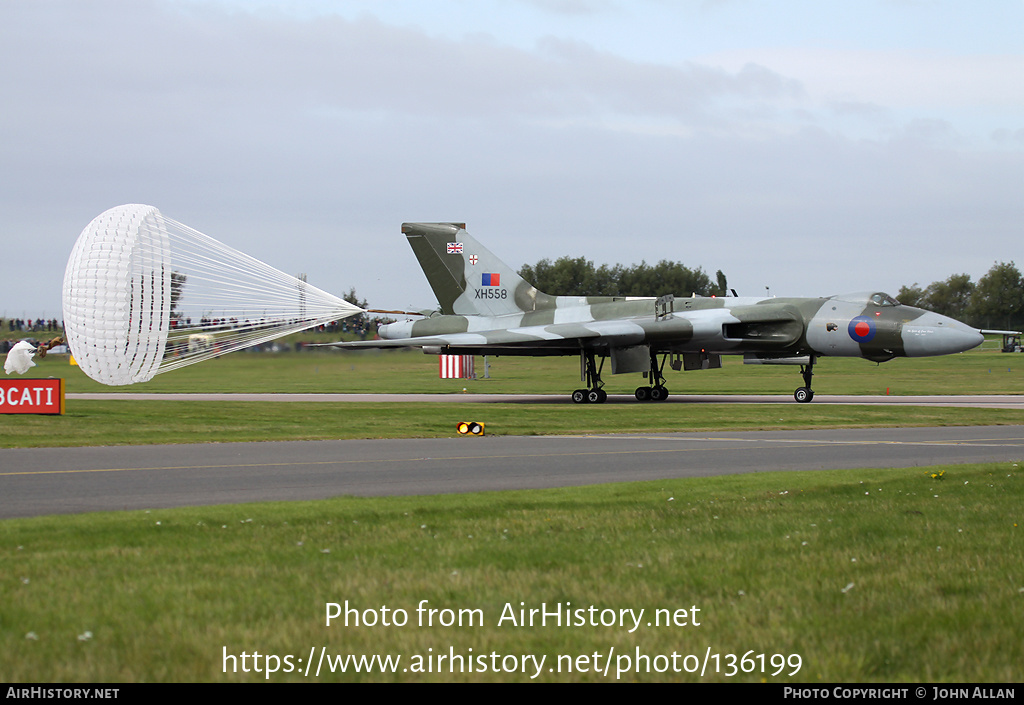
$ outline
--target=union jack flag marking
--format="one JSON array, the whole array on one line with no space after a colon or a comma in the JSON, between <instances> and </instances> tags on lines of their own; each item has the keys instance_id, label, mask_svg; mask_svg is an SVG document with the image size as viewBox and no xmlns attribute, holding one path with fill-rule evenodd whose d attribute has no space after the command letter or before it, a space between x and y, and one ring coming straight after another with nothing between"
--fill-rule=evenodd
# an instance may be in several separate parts
<instances>
[{"instance_id":1,"label":"union jack flag marking","mask_svg":"<svg viewBox=\"0 0 1024 705\"><path fill-rule=\"evenodd\" d=\"M447 254L463 254L463 243L459 242L454 242L452 243L447 243Z\"/></svg>"}]
</instances>

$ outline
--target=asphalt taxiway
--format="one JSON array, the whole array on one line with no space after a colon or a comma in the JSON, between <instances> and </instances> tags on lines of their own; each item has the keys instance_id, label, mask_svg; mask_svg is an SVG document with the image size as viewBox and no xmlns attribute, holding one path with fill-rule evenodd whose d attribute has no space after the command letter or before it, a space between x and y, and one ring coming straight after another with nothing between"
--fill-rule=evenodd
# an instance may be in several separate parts
<instances>
[{"instance_id":1,"label":"asphalt taxiway","mask_svg":"<svg viewBox=\"0 0 1024 705\"><path fill-rule=\"evenodd\" d=\"M282 442L0 450L0 518L109 510L122 510L281 500L306 500L343 495L404 495L535 488L757 472L870 467L900 468L953 463L1018 462L1024 459L1024 427L1018 426L804 430L791 431L510 437L496 436L419 439Z\"/></svg>"}]
</instances>

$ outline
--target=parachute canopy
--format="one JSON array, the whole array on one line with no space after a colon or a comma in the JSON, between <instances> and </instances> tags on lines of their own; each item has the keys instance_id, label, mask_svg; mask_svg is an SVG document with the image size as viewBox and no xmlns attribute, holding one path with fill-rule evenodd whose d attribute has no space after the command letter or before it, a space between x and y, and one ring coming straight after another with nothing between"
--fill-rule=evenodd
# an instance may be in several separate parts
<instances>
[{"instance_id":1,"label":"parachute canopy","mask_svg":"<svg viewBox=\"0 0 1024 705\"><path fill-rule=\"evenodd\" d=\"M24 374L32 367L36 365L32 358L37 349L26 341L20 341L11 348L7 355L4 367L6 374L10 375L13 372L20 374Z\"/></svg>"},{"instance_id":2,"label":"parachute canopy","mask_svg":"<svg viewBox=\"0 0 1024 705\"><path fill-rule=\"evenodd\" d=\"M74 246L66 270L63 288L63 309L67 343L79 366L90 378L108 385L124 385L148 381L156 374L269 341L282 336L363 312L359 308L163 215L153 206L133 204L113 208L96 217L82 232Z\"/></svg>"}]
</instances>

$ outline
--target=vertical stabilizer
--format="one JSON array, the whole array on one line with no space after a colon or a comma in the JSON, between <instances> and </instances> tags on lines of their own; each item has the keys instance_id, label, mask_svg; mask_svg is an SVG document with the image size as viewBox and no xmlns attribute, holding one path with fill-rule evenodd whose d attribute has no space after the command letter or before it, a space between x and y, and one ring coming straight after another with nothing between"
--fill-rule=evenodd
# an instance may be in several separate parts
<instances>
[{"instance_id":1,"label":"vertical stabilizer","mask_svg":"<svg viewBox=\"0 0 1024 705\"><path fill-rule=\"evenodd\" d=\"M501 316L554 307L554 299L540 292L468 234L463 223L404 223L402 228L437 298L443 314Z\"/></svg>"}]
</instances>

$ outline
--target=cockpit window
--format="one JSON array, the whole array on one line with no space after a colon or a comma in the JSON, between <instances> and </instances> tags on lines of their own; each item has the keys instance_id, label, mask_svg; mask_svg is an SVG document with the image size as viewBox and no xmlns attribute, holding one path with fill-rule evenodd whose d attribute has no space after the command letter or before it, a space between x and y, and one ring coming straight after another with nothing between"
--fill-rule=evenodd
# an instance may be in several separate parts
<instances>
[{"instance_id":1,"label":"cockpit window","mask_svg":"<svg viewBox=\"0 0 1024 705\"><path fill-rule=\"evenodd\" d=\"M884 292L878 292L871 295L870 299L871 303L877 306L896 306L900 305L899 301Z\"/></svg>"},{"instance_id":2,"label":"cockpit window","mask_svg":"<svg viewBox=\"0 0 1024 705\"><path fill-rule=\"evenodd\" d=\"M834 300L848 303L880 307L898 306L901 305L899 301L885 292L872 292L868 291L834 296L829 298Z\"/></svg>"}]
</instances>

